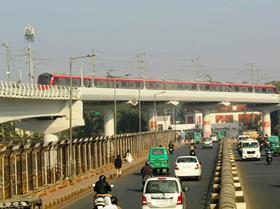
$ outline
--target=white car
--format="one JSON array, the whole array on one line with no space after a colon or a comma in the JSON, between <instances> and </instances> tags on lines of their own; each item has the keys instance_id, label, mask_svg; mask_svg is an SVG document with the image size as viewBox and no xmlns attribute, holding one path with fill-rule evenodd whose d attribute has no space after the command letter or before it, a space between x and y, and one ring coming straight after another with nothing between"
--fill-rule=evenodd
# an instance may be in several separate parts
<instances>
[{"instance_id":1,"label":"white car","mask_svg":"<svg viewBox=\"0 0 280 209\"><path fill-rule=\"evenodd\" d=\"M188 188L182 188L181 184L179 179L175 177L150 177L152 178L148 178L145 184L143 189L142 202L142 209L150 209L154 208L169 209L186 209L186 200L184 192L188 190Z\"/></svg>"},{"instance_id":2,"label":"white car","mask_svg":"<svg viewBox=\"0 0 280 209\"><path fill-rule=\"evenodd\" d=\"M240 149L242 159L248 159L253 158L259 160L260 160L261 156L259 142L256 140L250 139L246 139L248 140L243 140L241 143L241 151Z\"/></svg>"},{"instance_id":3,"label":"white car","mask_svg":"<svg viewBox=\"0 0 280 209\"><path fill-rule=\"evenodd\" d=\"M175 166L175 171L174 169L175 176L182 179L182 178L193 177L197 178L197 180L200 180L202 171L201 164L196 156L180 156L176 159Z\"/></svg>"},{"instance_id":4,"label":"white car","mask_svg":"<svg viewBox=\"0 0 280 209\"><path fill-rule=\"evenodd\" d=\"M202 148L204 149L205 148L209 148L213 149L213 142L211 138L205 138L202 143Z\"/></svg>"},{"instance_id":5,"label":"white car","mask_svg":"<svg viewBox=\"0 0 280 209\"><path fill-rule=\"evenodd\" d=\"M216 134L211 134L210 137L213 142L217 142L218 140L218 139Z\"/></svg>"}]
</instances>

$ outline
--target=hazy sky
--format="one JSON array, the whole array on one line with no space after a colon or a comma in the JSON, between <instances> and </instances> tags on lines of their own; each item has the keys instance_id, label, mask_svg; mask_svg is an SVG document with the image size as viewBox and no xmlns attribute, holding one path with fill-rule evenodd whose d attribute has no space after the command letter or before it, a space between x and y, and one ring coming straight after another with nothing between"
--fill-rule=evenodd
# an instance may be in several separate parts
<instances>
[{"instance_id":1,"label":"hazy sky","mask_svg":"<svg viewBox=\"0 0 280 209\"><path fill-rule=\"evenodd\" d=\"M69 72L69 57L82 55L90 53L93 48L97 50L97 75L105 75L106 71L114 69L113 75L122 75L128 73L137 75L136 55L142 52L147 54L145 61L145 76L153 78L195 80L195 74L192 59L198 57L203 67L202 72L204 80L207 73L216 81L251 81L252 77L245 63L254 63L255 69L261 69L260 77L261 81L280 80L279 62L280 58L280 0L274 0L191 0L143 0L139 1L127 0L79 0L50 0L46 1L34 0L1 0L0 13L0 41L9 42L12 55L22 55L27 44L24 39L24 26L31 25L36 28L35 40L33 47L35 54L35 76L45 71L63 73ZM16 79L20 68L26 77L28 70L24 57L12 56L11 64L12 70L12 78ZM91 73L91 59L76 61L74 67L75 74L79 74L81 65L83 65L85 73ZM0 60L1 80L6 79L5 74L6 67L5 50L1 46L0 51Z\"/></svg>"}]
</instances>

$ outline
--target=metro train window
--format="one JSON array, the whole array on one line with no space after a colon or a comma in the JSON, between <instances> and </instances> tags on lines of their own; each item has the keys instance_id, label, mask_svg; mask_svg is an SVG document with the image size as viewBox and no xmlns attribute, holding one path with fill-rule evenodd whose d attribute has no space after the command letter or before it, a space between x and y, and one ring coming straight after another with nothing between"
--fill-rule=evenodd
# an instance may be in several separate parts
<instances>
[{"instance_id":1,"label":"metro train window","mask_svg":"<svg viewBox=\"0 0 280 209\"><path fill-rule=\"evenodd\" d=\"M205 90L209 90L208 91L210 90L210 86L209 85L205 85Z\"/></svg>"},{"instance_id":2,"label":"metro train window","mask_svg":"<svg viewBox=\"0 0 280 209\"><path fill-rule=\"evenodd\" d=\"M192 85L191 88L192 90L196 90L197 88L197 86L196 85Z\"/></svg>"},{"instance_id":3,"label":"metro train window","mask_svg":"<svg viewBox=\"0 0 280 209\"><path fill-rule=\"evenodd\" d=\"M266 88L262 88L262 93L266 93L267 91L266 92L267 89Z\"/></svg>"},{"instance_id":4,"label":"metro train window","mask_svg":"<svg viewBox=\"0 0 280 209\"><path fill-rule=\"evenodd\" d=\"M54 81L54 85L65 86L66 84L65 79L63 78L55 78Z\"/></svg>"},{"instance_id":5,"label":"metro train window","mask_svg":"<svg viewBox=\"0 0 280 209\"><path fill-rule=\"evenodd\" d=\"M182 84L177 84L177 88L180 90L183 90L184 89L184 85Z\"/></svg>"},{"instance_id":6,"label":"metro train window","mask_svg":"<svg viewBox=\"0 0 280 209\"><path fill-rule=\"evenodd\" d=\"M83 79L83 83L84 87L91 87L91 83L92 84L90 80L85 79L84 81Z\"/></svg>"},{"instance_id":7,"label":"metro train window","mask_svg":"<svg viewBox=\"0 0 280 209\"><path fill-rule=\"evenodd\" d=\"M150 89L154 89L154 83L147 83L147 88Z\"/></svg>"},{"instance_id":8,"label":"metro train window","mask_svg":"<svg viewBox=\"0 0 280 209\"><path fill-rule=\"evenodd\" d=\"M79 79L72 79L73 85L74 86L81 86L81 80Z\"/></svg>"},{"instance_id":9,"label":"metro train window","mask_svg":"<svg viewBox=\"0 0 280 209\"><path fill-rule=\"evenodd\" d=\"M119 85L123 88L127 88L128 87L128 83L126 82L120 82L121 85Z\"/></svg>"},{"instance_id":10,"label":"metro train window","mask_svg":"<svg viewBox=\"0 0 280 209\"><path fill-rule=\"evenodd\" d=\"M252 87L248 87L248 92L253 92L253 91Z\"/></svg>"},{"instance_id":11,"label":"metro train window","mask_svg":"<svg viewBox=\"0 0 280 209\"><path fill-rule=\"evenodd\" d=\"M239 92L239 86L234 86L234 92Z\"/></svg>"}]
</instances>

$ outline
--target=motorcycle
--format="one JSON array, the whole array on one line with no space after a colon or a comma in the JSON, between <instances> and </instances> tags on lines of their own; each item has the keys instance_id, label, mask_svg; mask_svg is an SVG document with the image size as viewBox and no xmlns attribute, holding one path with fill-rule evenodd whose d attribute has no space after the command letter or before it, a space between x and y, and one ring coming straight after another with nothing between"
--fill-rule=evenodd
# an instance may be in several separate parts
<instances>
[{"instance_id":1,"label":"motorcycle","mask_svg":"<svg viewBox=\"0 0 280 209\"><path fill-rule=\"evenodd\" d=\"M268 165L271 165L272 163L273 158L273 154L271 150L267 150L266 153L266 160Z\"/></svg>"},{"instance_id":2,"label":"motorcycle","mask_svg":"<svg viewBox=\"0 0 280 209\"><path fill-rule=\"evenodd\" d=\"M173 154L174 150L174 147L169 147L169 153L172 154Z\"/></svg>"},{"instance_id":3,"label":"motorcycle","mask_svg":"<svg viewBox=\"0 0 280 209\"><path fill-rule=\"evenodd\" d=\"M190 155L193 156L197 155L195 154L195 150L193 149L190 150Z\"/></svg>"},{"instance_id":4,"label":"motorcycle","mask_svg":"<svg viewBox=\"0 0 280 209\"><path fill-rule=\"evenodd\" d=\"M112 197L112 194L108 193L109 194L95 194L93 198L93 209L103 209L105 206L104 198L107 196L110 197ZM95 185L96 184L92 184L92 188L94 189ZM110 185L112 189L114 186L114 185Z\"/></svg>"}]
</instances>

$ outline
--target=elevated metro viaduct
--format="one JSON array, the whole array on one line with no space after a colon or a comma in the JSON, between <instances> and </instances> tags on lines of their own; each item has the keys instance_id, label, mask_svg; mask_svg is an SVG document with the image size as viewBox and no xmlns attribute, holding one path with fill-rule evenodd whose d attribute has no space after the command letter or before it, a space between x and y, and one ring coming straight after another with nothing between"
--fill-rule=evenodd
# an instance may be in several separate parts
<instances>
[{"instance_id":1,"label":"elevated metro viaduct","mask_svg":"<svg viewBox=\"0 0 280 209\"><path fill-rule=\"evenodd\" d=\"M73 127L84 125L83 112L84 107L91 108L92 105L93 110L100 110L104 115L105 122L104 127L106 136L114 135L114 108L113 104L115 99L119 109L119 103L123 104L130 100L139 101L146 106L149 112L149 127L151 131L157 129L157 124L153 106L155 102L162 106L169 101L177 101L188 104L195 104L196 108L201 110L203 114L203 134L205 138L211 134L210 113L214 111L218 104L225 102L233 104L246 104L253 105L253 110L263 112L264 130L270 136L270 112L279 107L280 96L279 94L232 92L215 92L199 91L177 90L167 90L163 91L143 89L124 89L84 87L73 88L72 97L73 102L72 109L72 123ZM0 88L0 123L11 121L17 121L16 126L23 129L48 134L57 133L64 130L69 129L69 87L65 87L49 86L44 89L40 89L36 86L1 83ZM98 102L102 106L97 106ZM106 104L111 103L111 105L103 105Z\"/></svg>"}]
</instances>

